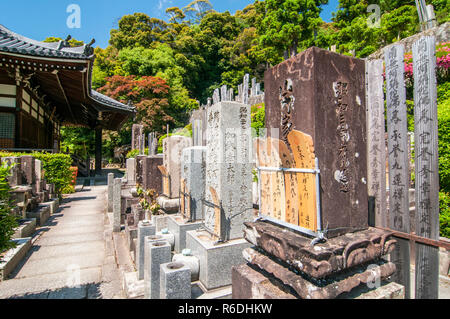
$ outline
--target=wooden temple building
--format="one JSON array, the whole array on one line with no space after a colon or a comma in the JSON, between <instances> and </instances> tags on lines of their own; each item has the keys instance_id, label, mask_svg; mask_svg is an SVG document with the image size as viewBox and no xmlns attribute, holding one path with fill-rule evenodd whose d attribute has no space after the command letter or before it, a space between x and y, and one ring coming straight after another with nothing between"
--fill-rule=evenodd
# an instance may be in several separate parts
<instances>
[{"instance_id":1,"label":"wooden temple building","mask_svg":"<svg viewBox=\"0 0 450 319\"><path fill-rule=\"evenodd\" d=\"M125 105L99 93L91 88L91 81L94 59L93 41L89 44L78 47L70 47L68 40L50 43L39 42L19 35L0 25L0 150L22 151L27 150L46 150L59 151L60 135L60 126L78 126L90 128L96 132L96 171L101 170L101 161L102 129L119 130L126 120L135 113L135 108L130 105Z\"/></svg>"}]
</instances>

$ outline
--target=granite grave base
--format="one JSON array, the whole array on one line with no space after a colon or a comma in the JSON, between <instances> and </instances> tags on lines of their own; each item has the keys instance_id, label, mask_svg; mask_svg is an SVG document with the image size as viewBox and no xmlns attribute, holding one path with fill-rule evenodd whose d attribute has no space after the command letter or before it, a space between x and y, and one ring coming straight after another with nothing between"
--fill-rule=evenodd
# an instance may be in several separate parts
<instances>
[{"instance_id":1,"label":"granite grave base","mask_svg":"<svg viewBox=\"0 0 450 319\"><path fill-rule=\"evenodd\" d=\"M186 248L191 249L192 255L197 257L200 262L200 271L199 275L200 281L208 290L223 287L232 284L231 275L232 267L241 264L245 261L242 254L243 250L252 246L248 242L243 239L237 239L221 244L216 241L207 231L201 230L194 230L186 233Z\"/></svg>"},{"instance_id":2,"label":"granite grave base","mask_svg":"<svg viewBox=\"0 0 450 319\"><path fill-rule=\"evenodd\" d=\"M200 228L204 225L202 221L198 222L188 222L180 215L174 215L172 216L168 216L167 223L168 228L169 232L175 236L175 246L174 248L175 252L180 253L186 248L186 233L189 231L196 230Z\"/></svg>"}]
</instances>

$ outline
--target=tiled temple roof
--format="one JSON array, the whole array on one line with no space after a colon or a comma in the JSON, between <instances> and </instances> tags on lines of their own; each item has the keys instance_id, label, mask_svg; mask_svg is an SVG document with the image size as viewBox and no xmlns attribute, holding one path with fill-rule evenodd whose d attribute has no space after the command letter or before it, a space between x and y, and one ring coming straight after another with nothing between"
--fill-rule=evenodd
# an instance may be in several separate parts
<instances>
[{"instance_id":1,"label":"tiled temple roof","mask_svg":"<svg viewBox=\"0 0 450 319\"><path fill-rule=\"evenodd\" d=\"M88 59L92 59L94 54L94 50L91 46L93 43L77 47L70 47L66 41L68 40L51 43L42 42L30 39L13 32L0 24L0 51L14 53L23 54L32 56L57 58L80 59L84 60Z\"/></svg>"}]
</instances>

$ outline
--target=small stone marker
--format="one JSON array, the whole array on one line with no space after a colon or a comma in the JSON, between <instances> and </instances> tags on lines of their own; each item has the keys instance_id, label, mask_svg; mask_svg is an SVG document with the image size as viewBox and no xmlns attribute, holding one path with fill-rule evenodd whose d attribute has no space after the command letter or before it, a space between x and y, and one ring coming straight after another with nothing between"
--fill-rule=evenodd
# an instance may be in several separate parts
<instances>
[{"instance_id":1,"label":"small stone marker","mask_svg":"<svg viewBox=\"0 0 450 319\"><path fill-rule=\"evenodd\" d=\"M185 200L186 216L189 220L194 221L203 220L203 212L204 206L203 202L205 198L205 185L206 163L206 157L207 147L197 147L190 147L183 150L181 174L186 183L185 186L185 192L189 194Z\"/></svg>"},{"instance_id":2,"label":"small stone marker","mask_svg":"<svg viewBox=\"0 0 450 319\"><path fill-rule=\"evenodd\" d=\"M162 264L160 267L161 276L160 283L160 299L191 299L191 269L180 262L170 262L172 263Z\"/></svg>"},{"instance_id":3,"label":"small stone marker","mask_svg":"<svg viewBox=\"0 0 450 319\"><path fill-rule=\"evenodd\" d=\"M146 238L145 243L145 263L144 282L145 289L144 293L145 299L160 299L160 265L171 262L171 246L168 242L159 240L155 236L151 236Z\"/></svg>"},{"instance_id":4,"label":"small stone marker","mask_svg":"<svg viewBox=\"0 0 450 319\"><path fill-rule=\"evenodd\" d=\"M143 126L138 124L133 124L132 129L132 150L140 150L141 148L140 143L141 145L141 141L140 140L143 134Z\"/></svg>"},{"instance_id":5,"label":"small stone marker","mask_svg":"<svg viewBox=\"0 0 450 319\"><path fill-rule=\"evenodd\" d=\"M158 168L160 170L162 177L162 194L168 197L170 197L170 176L169 176L166 168L162 165L158 166Z\"/></svg>"},{"instance_id":6,"label":"small stone marker","mask_svg":"<svg viewBox=\"0 0 450 319\"><path fill-rule=\"evenodd\" d=\"M138 272L138 280L144 279L144 275L145 253L145 238L149 236L154 236L156 233L156 226L152 225L150 221L146 220L144 221L140 221L138 225L137 245L136 250L136 265Z\"/></svg>"},{"instance_id":7,"label":"small stone marker","mask_svg":"<svg viewBox=\"0 0 450 319\"><path fill-rule=\"evenodd\" d=\"M170 177L170 192L168 197L172 199L179 198L180 196L179 192L180 190L181 168L181 161L183 149L187 148L192 146L192 139L187 137L181 136L172 136L165 139L163 143L164 147L164 167L166 168L168 176Z\"/></svg>"},{"instance_id":8,"label":"small stone marker","mask_svg":"<svg viewBox=\"0 0 450 319\"><path fill-rule=\"evenodd\" d=\"M126 162L126 171L127 183L132 185L136 183L136 159L134 158L128 158Z\"/></svg>"},{"instance_id":9,"label":"small stone marker","mask_svg":"<svg viewBox=\"0 0 450 319\"><path fill-rule=\"evenodd\" d=\"M113 232L120 232L121 230L121 195L122 181L120 178L116 178L115 180L114 178L114 187L113 192L114 190L113 201Z\"/></svg>"},{"instance_id":10,"label":"small stone marker","mask_svg":"<svg viewBox=\"0 0 450 319\"><path fill-rule=\"evenodd\" d=\"M113 212L113 208L114 184L114 173L109 173L108 176L108 208L107 206L108 212Z\"/></svg>"}]
</instances>

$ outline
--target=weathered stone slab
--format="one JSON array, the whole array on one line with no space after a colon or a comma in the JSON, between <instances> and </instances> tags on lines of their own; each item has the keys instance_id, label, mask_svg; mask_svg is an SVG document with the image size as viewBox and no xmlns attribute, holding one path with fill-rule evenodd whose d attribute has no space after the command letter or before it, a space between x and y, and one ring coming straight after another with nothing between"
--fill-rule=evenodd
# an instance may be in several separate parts
<instances>
[{"instance_id":1,"label":"weathered stone slab","mask_svg":"<svg viewBox=\"0 0 450 319\"><path fill-rule=\"evenodd\" d=\"M285 266L258 252L254 248L249 248L244 250L243 254L245 259L251 264L258 267L278 279L282 281L284 285L291 287L303 299L335 299L340 295L351 291L361 285L384 280L390 276L395 272L395 264L383 261L374 262L371 267L363 266L357 267L352 270L348 270L338 275L333 276L330 280L313 281L306 278L291 271Z\"/></svg>"},{"instance_id":2,"label":"weathered stone slab","mask_svg":"<svg viewBox=\"0 0 450 319\"><path fill-rule=\"evenodd\" d=\"M181 162L183 149L187 148L192 146L192 139L187 137L181 136L172 136L163 140L163 148L164 166L170 179L170 191L168 197L172 199L179 198L181 174Z\"/></svg>"},{"instance_id":3,"label":"weathered stone slab","mask_svg":"<svg viewBox=\"0 0 450 319\"><path fill-rule=\"evenodd\" d=\"M250 220L253 216L252 193L252 149L250 109L248 105L232 102L220 102L208 108L208 120L206 166L206 185L213 188L217 193L222 208L222 240L228 240L242 238L243 223ZM205 226L213 232L215 226L215 208L207 206L205 210ZM212 195L210 191L206 191L206 201L212 203Z\"/></svg>"},{"instance_id":4,"label":"weathered stone slab","mask_svg":"<svg viewBox=\"0 0 450 319\"><path fill-rule=\"evenodd\" d=\"M332 237L354 231L368 229L368 219L366 125L365 79L365 61L313 47L279 64L265 73L265 85L266 125L270 137L273 129L278 128L280 138L289 146L288 135L293 130L298 130L312 137L321 172L320 179L322 194L322 226L328 229L327 236Z\"/></svg>"},{"instance_id":5,"label":"weathered stone slab","mask_svg":"<svg viewBox=\"0 0 450 319\"><path fill-rule=\"evenodd\" d=\"M388 254L395 248L396 240L391 239L392 233L382 230L374 228L370 228L364 231L348 234L330 239L324 243L320 243L313 246L311 244L311 239L289 230L266 222L259 222L246 223L245 235L245 239L254 245L259 247L266 251L268 254L277 258L311 277L319 279L324 278L337 273L351 267L357 266L376 259Z\"/></svg>"}]
</instances>

